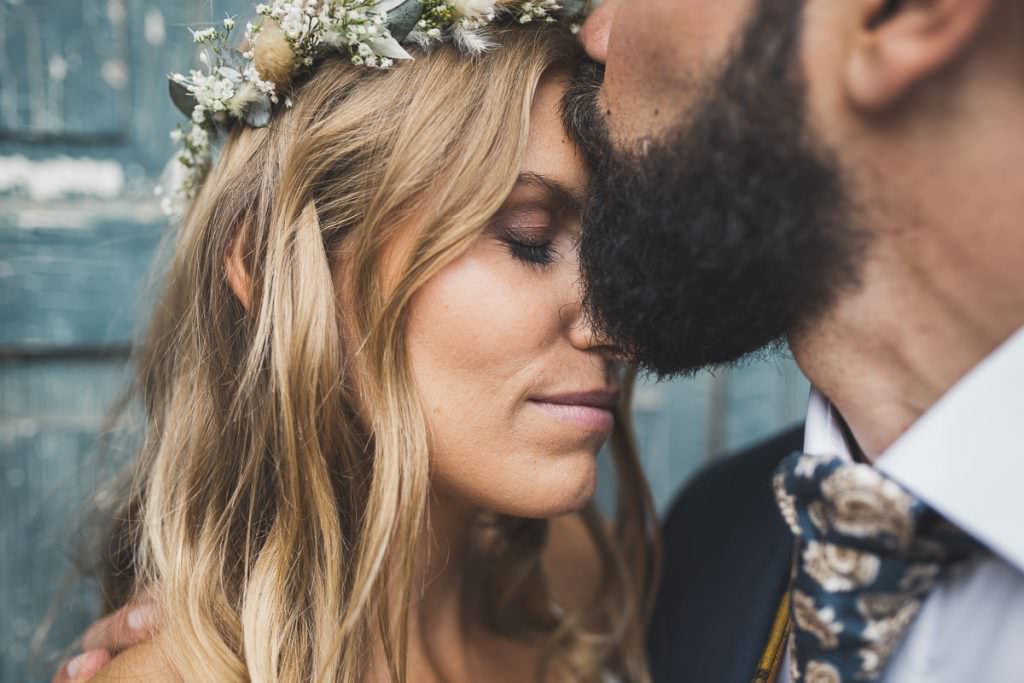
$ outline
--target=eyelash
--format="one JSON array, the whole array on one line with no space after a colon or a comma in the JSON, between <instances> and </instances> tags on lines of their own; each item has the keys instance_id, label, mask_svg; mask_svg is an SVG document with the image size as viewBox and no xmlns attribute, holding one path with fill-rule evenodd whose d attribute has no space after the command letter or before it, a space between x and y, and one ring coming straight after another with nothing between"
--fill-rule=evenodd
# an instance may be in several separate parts
<instances>
[{"instance_id":1,"label":"eyelash","mask_svg":"<svg viewBox=\"0 0 1024 683\"><path fill-rule=\"evenodd\" d=\"M538 244L527 243L507 236L503 240L512 256L516 259L528 264L541 267L549 265L554 262L555 252L551 242L546 242Z\"/></svg>"}]
</instances>

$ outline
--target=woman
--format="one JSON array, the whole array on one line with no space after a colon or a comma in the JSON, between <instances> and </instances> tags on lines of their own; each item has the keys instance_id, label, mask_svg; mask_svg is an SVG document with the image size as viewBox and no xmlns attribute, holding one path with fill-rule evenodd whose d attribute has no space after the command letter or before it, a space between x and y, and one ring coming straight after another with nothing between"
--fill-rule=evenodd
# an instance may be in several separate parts
<instances>
[{"instance_id":1,"label":"woman","mask_svg":"<svg viewBox=\"0 0 1024 683\"><path fill-rule=\"evenodd\" d=\"M416 51L415 60L377 71L335 55L318 60L290 83L290 106L278 106L264 127L222 124L227 141L208 173L195 175L161 296L139 356L137 385L148 426L110 541L103 583L109 610L149 594L159 607L160 627L152 642L127 651L95 680L242 681L548 681L647 680L642 641L656 525L628 431L629 384L581 312L575 244L586 174L559 118L561 99L578 54L573 35L559 22L490 26L491 49L470 57L449 41ZM618 518L607 526L593 506L597 451L610 437L617 471Z\"/></svg>"}]
</instances>

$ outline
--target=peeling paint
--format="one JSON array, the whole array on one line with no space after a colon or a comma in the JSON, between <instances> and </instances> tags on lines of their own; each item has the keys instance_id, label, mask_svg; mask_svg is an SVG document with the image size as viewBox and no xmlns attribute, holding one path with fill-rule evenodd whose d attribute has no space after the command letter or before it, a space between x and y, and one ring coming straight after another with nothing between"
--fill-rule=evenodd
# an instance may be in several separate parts
<instances>
[{"instance_id":1,"label":"peeling paint","mask_svg":"<svg viewBox=\"0 0 1024 683\"><path fill-rule=\"evenodd\" d=\"M147 10L144 19L144 35L145 39L149 45L157 47L163 45L166 38L165 23L163 14L158 8L152 7Z\"/></svg>"},{"instance_id":2,"label":"peeling paint","mask_svg":"<svg viewBox=\"0 0 1024 683\"><path fill-rule=\"evenodd\" d=\"M104 62L101 70L101 74L105 82L112 88L116 90L123 89L127 83L128 79L128 75L127 68L124 61L120 59L112 59Z\"/></svg>"},{"instance_id":3,"label":"peeling paint","mask_svg":"<svg viewBox=\"0 0 1024 683\"><path fill-rule=\"evenodd\" d=\"M63 81L66 77L68 70L68 64L62 55L55 54L50 57L48 66L48 70L51 80L56 81Z\"/></svg>"},{"instance_id":4,"label":"peeling paint","mask_svg":"<svg viewBox=\"0 0 1024 683\"><path fill-rule=\"evenodd\" d=\"M40 209L38 210L25 210L15 213L15 224L20 229L32 230L37 229L71 229L75 230L89 228L94 224L90 215L81 211L67 210L56 210Z\"/></svg>"},{"instance_id":5,"label":"peeling paint","mask_svg":"<svg viewBox=\"0 0 1024 683\"><path fill-rule=\"evenodd\" d=\"M124 0L109 0L107 4L107 16L109 21L116 26L123 24L126 18L126 12Z\"/></svg>"},{"instance_id":6,"label":"peeling paint","mask_svg":"<svg viewBox=\"0 0 1024 683\"><path fill-rule=\"evenodd\" d=\"M0 156L0 194L21 191L34 201L47 201L67 196L84 196L110 199L118 196L124 188L124 173L121 164L115 161L89 158L71 158L63 156L34 162L21 155L11 156Z\"/></svg>"}]
</instances>

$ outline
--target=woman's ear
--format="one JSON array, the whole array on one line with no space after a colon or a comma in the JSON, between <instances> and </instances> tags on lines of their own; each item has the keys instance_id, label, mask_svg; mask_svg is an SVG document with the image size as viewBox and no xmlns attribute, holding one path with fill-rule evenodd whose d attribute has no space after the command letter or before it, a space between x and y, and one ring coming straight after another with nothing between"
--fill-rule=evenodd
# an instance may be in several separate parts
<instances>
[{"instance_id":1,"label":"woman's ear","mask_svg":"<svg viewBox=\"0 0 1024 683\"><path fill-rule=\"evenodd\" d=\"M857 107L868 111L886 109L917 85L959 58L968 48L981 31L995 4L994 0L859 0L859 24L847 58L846 83L847 94Z\"/></svg>"},{"instance_id":2,"label":"woman's ear","mask_svg":"<svg viewBox=\"0 0 1024 683\"><path fill-rule=\"evenodd\" d=\"M246 225L242 225L235 233L229 244L224 260L225 274L228 285L239 302L247 312L250 308L251 278L245 264L245 243L244 236L247 232Z\"/></svg>"}]
</instances>

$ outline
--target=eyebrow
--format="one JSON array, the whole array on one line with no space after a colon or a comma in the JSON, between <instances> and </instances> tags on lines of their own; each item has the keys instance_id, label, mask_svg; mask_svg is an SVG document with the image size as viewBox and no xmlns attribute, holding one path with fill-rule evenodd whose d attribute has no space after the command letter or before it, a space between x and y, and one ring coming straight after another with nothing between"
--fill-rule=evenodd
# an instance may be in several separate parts
<instances>
[{"instance_id":1,"label":"eyebrow","mask_svg":"<svg viewBox=\"0 0 1024 683\"><path fill-rule=\"evenodd\" d=\"M531 172L519 174L516 181L517 186L523 185L535 187L543 190L552 196L556 202L562 205L567 209L578 212L582 212L584 201L582 193L571 189L566 185L547 176Z\"/></svg>"}]
</instances>

